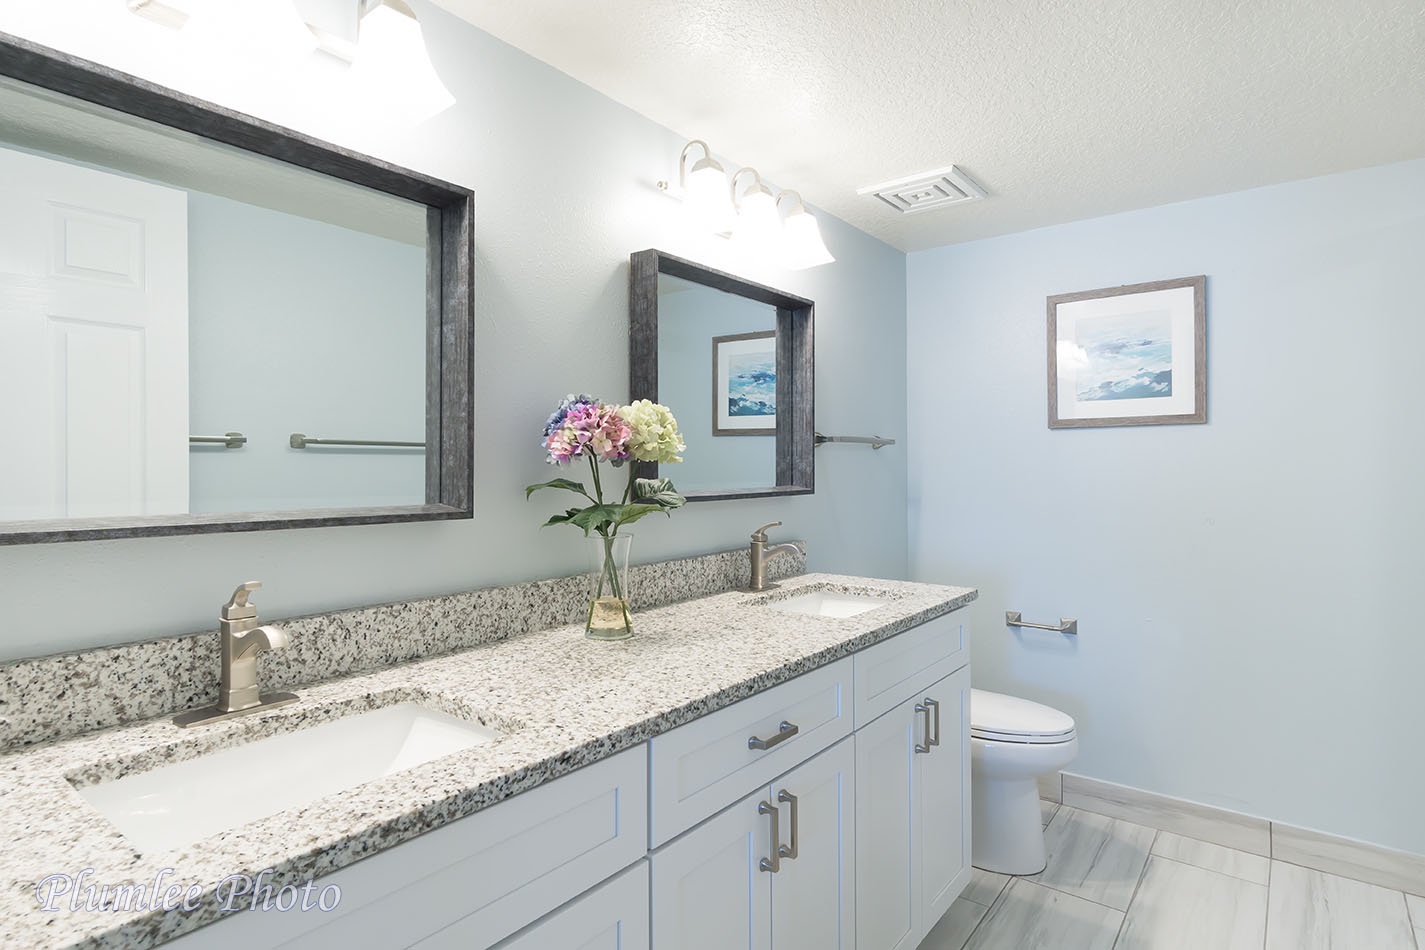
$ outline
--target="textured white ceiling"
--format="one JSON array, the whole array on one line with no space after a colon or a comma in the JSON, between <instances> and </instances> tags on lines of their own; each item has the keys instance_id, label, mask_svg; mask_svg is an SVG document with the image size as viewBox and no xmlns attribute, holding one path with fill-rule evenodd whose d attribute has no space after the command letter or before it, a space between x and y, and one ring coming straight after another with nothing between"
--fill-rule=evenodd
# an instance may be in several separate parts
<instances>
[{"instance_id":1,"label":"textured white ceiling","mask_svg":"<svg viewBox=\"0 0 1425 950\"><path fill-rule=\"evenodd\" d=\"M667 127L708 141L716 153L739 165L753 165L778 187L796 188L812 203L905 251L1425 155L1425 3L1416 0L749 0L434 0L437 4ZM903 217L857 188L956 164L989 192L988 200Z\"/></svg>"}]
</instances>

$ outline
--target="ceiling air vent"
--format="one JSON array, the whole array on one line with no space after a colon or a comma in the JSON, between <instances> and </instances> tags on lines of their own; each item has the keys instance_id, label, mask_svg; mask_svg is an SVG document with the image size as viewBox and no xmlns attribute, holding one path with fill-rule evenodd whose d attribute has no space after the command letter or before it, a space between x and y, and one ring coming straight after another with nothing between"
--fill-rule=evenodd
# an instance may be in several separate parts
<instances>
[{"instance_id":1,"label":"ceiling air vent","mask_svg":"<svg viewBox=\"0 0 1425 950\"><path fill-rule=\"evenodd\" d=\"M872 195L903 214L935 210L956 204L979 200L985 197L985 192L954 165L946 168L876 185L858 189L858 195Z\"/></svg>"}]
</instances>

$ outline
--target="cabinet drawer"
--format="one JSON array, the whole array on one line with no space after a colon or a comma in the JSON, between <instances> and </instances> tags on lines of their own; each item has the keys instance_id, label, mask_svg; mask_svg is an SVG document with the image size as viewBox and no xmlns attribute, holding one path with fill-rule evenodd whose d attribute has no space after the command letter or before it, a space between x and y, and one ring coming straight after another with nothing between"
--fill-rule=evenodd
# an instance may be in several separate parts
<instances>
[{"instance_id":1,"label":"cabinet drawer","mask_svg":"<svg viewBox=\"0 0 1425 950\"><path fill-rule=\"evenodd\" d=\"M242 913L174 943L185 948L322 947L408 947L430 934L438 940L446 928L459 933L464 947L488 947L643 857L646 851L647 752L639 745L318 879L318 888L335 883L340 889L340 903L330 912Z\"/></svg>"},{"instance_id":2,"label":"cabinet drawer","mask_svg":"<svg viewBox=\"0 0 1425 950\"><path fill-rule=\"evenodd\" d=\"M854 655L855 725L858 729L891 709L906 699L968 663L968 613L958 610L904 632Z\"/></svg>"},{"instance_id":3,"label":"cabinet drawer","mask_svg":"<svg viewBox=\"0 0 1425 950\"><path fill-rule=\"evenodd\" d=\"M728 805L850 733L852 659L848 657L651 739L650 748L650 823L652 844L655 848ZM749 739L775 740L784 731L779 728L783 722L796 726L796 733L763 750L749 748Z\"/></svg>"}]
</instances>

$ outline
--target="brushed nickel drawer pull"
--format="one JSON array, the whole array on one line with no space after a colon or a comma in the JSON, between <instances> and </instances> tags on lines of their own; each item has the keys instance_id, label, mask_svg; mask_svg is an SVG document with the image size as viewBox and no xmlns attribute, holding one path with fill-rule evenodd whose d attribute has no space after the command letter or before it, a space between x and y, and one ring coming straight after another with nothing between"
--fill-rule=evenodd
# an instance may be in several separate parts
<instances>
[{"instance_id":1,"label":"brushed nickel drawer pull","mask_svg":"<svg viewBox=\"0 0 1425 950\"><path fill-rule=\"evenodd\" d=\"M789 803L791 807L790 812L791 829L790 834L790 846L779 845L778 852L781 857L792 861L798 857L799 819L799 802L797 796L783 789L778 792L777 799L778 803Z\"/></svg>"},{"instance_id":2,"label":"brushed nickel drawer pull","mask_svg":"<svg viewBox=\"0 0 1425 950\"><path fill-rule=\"evenodd\" d=\"M782 721L777 734L769 739L763 739L754 735L748 738L748 748L754 750L768 750L798 734L799 730L798 726L787 721Z\"/></svg>"},{"instance_id":3,"label":"brushed nickel drawer pull","mask_svg":"<svg viewBox=\"0 0 1425 950\"><path fill-rule=\"evenodd\" d=\"M930 753L932 744L931 739L931 731L930 708L924 703L915 703L914 712L923 716L925 743L917 742L914 746L914 752L918 754L923 753Z\"/></svg>"},{"instance_id":4,"label":"brushed nickel drawer pull","mask_svg":"<svg viewBox=\"0 0 1425 950\"><path fill-rule=\"evenodd\" d=\"M924 705L930 708L933 714L933 737L928 736L927 745L932 747L940 745L941 738L940 721L940 705L938 701L927 697L924 700Z\"/></svg>"},{"instance_id":5,"label":"brushed nickel drawer pull","mask_svg":"<svg viewBox=\"0 0 1425 950\"><path fill-rule=\"evenodd\" d=\"M762 858L759 863L760 871L776 873L780 870L781 860L780 831L779 827L780 813L779 808L766 801L761 801L758 807L758 814L769 814L771 822L771 858Z\"/></svg>"}]
</instances>

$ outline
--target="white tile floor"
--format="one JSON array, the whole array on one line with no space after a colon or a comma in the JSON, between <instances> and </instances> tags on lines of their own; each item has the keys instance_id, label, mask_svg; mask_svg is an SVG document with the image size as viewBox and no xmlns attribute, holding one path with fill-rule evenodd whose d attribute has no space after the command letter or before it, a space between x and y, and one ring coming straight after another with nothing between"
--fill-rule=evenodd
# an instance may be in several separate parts
<instances>
[{"instance_id":1,"label":"white tile floor","mask_svg":"<svg viewBox=\"0 0 1425 950\"><path fill-rule=\"evenodd\" d=\"M919 947L926 950L1425 950L1425 899L1045 801L1041 802L1049 859L1042 873L1020 879L976 870L967 889Z\"/></svg>"}]
</instances>

